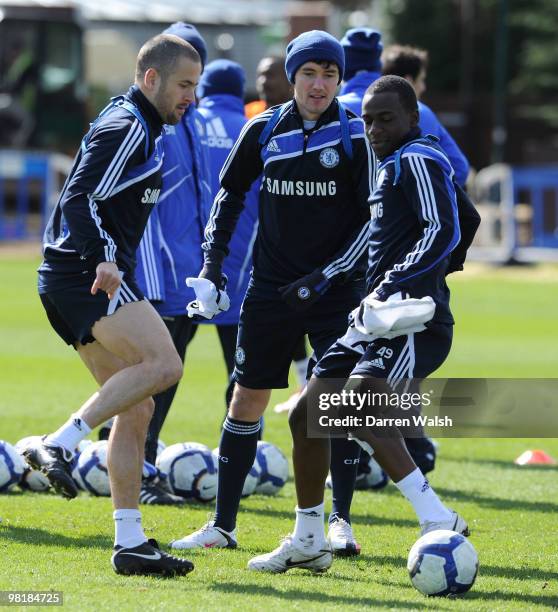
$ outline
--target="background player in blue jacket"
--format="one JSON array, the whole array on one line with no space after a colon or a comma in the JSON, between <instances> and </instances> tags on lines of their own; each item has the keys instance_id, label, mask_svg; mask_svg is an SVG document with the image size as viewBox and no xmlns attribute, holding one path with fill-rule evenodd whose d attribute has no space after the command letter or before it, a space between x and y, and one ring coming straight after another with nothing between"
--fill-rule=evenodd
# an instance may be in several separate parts
<instances>
[{"instance_id":1,"label":"background player in blue jacket","mask_svg":"<svg viewBox=\"0 0 558 612\"><path fill-rule=\"evenodd\" d=\"M223 165L247 120L245 116L243 103L245 82L245 71L238 63L222 59L209 63L204 70L197 93L200 99L198 110L206 124L208 150L210 166L212 199L216 196L220 188L219 177ZM230 308L211 323L216 325L229 375L234 370L234 356L241 305L248 286L252 264L252 251L258 228L258 198L260 182L258 179L247 194L244 208L239 218L235 233L229 244L230 253L223 267L223 271L227 278L227 293L230 299ZM201 251L201 239L198 247Z\"/></svg>"},{"instance_id":2,"label":"background player in blue jacket","mask_svg":"<svg viewBox=\"0 0 558 612\"><path fill-rule=\"evenodd\" d=\"M425 104L419 100L426 90L426 81L428 62L428 53L424 50L408 46L394 45L385 49L382 55L382 74L387 75L392 74L405 78L413 87L417 97L420 116L419 125L423 135L431 134L439 138L439 144L449 159L455 172L455 178L458 184L464 186L469 172L469 162L455 141L438 119L435 113Z\"/></svg>"},{"instance_id":3,"label":"background player in blue jacket","mask_svg":"<svg viewBox=\"0 0 558 612\"><path fill-rule=\"evenodd\" d=\"M197 285L196 309L209 318L219 312L218 292L223 261L229 250L228 244L244 204L245 195L256 178L262 174L259 211L259 228L255 246L252 278L242 308L235 362L235 390L221 438L219 480L215 520L200 530L172 544L175 548L236 546L235 524L244 480L254 460L260 420L273 388L288 387L288 372L294 346L306 332L318 358L345 328L349 309L360 300L369 221L368 199L373 179L371 155L360 118L340 107L334 96L343 73L344 55L339 42L326 32L312 31L298 36L287 48L286 72L294 87L294 100L281 107L270 109L247 123L221 171L221 188L216 198L206 232L204 267L198 279L188 279ZM333 518L329 533L337 549L346 554L359 552L349 523ZM351 455L350 471L354 472L354 454L360 452L354 443L349 443ZM350 507L350 499L337 500L339 513Z\"/></svg>"},{"instance_id":4,"label":"background player in blue jacket","mask_svg":"<svg viewBox=\"0 0 558 612\"><path fill-rule=\"evenodd\" d=\"M298 505L294 532L275 551L253 558L248 567L254 571L283 572L295 566L321 572L331 565L332 557L324 535L323 487L329 465L329 439L309 436L312 420L317 424L320 411L315 404L321 393L329 394L346 389L364 394L397 390L400 383L409 384L411 378L426 378L445 361L451 346L453 318L449 306L449 292L445 280L452 252L461 240L452 166L438 147L414 142L419 137L417 100L413 88L403 77L387 76L377 80L368 90L363 101L363 116L370 142L379 160L377 186L370 198L371 218L367 291L378 306L388 302L394 308L405 309L405 299L430 297L432 306L428 325L410 325L388 336L384 332L376 334L371 326L361 331L365 320L361 315L364 304L353 312L353 320L346 334L332 345L316 366L305 395L299 402L290 419L294 443L293 454ZM469 535L466 522L442 503L408 453L399 430L389 423L382 427L349 426L345 429L370 450L414 508L423 534L439 529L448 529ZM373 404L366 415L381 416ZM338 414L356 416L354 411Z\"/></svg>"},{"instance_id":5,"label":"background player in blue jacket","mask_svg":"<svg viewBox=\"0 0 558 612\"><path fill-rule=\"evenodd\" d=\"M56 490L67 498L76 497L77 490L71 476L70 462L77 445L94 428L110 417L117 416L108 449L108 466L115 524L115 546L111 562L115 571L124 574L185 574L193 569L191 562L169 556L144 535L138 505L146 432L153 410L152 396L178 381L182 373L181 363L168 332L154 309L144 298L135 280L135 254L149 216L159 197L162 182L161 169L164 154L161 142L163 124L176 125L195 98L194 93L201 70L200 57L193 47L176 36L159 35L144 44L137 58L135 83L125 96L113 101L93 124L83 141L44 235L44 260L39 269L39 292L49 320L63 340L74 347L101 388L57 430L23 451L28 462L45 473Z\"/></svg>"},{"instance_id":6,"label":"background player in blue jacket","mask_svg":"<svg viewBox=\"0 0 558 612\"><path fill-rule=\"evenodd\" d=\"M381 76L382 65L381 56L383 49L380 32L371 28L354 28L347 31L340 41L345 53L345 61L346 65L344 79L337 99L358 116L362 113L362 100L368 87Z\"/></svg>"}]
</instances>

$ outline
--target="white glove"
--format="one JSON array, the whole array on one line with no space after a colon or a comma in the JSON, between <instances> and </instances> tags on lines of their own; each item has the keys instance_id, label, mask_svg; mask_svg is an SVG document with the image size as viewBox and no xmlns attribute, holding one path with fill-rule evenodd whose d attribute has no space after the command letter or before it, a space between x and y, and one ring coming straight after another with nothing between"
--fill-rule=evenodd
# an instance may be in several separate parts
<instances>
[{"instance_id":1,"label":"white glove","mask_svg":"<svg viewBox=\"0 0 558 612\"><path fill-rule=\"evenodd\" d=\"M225 290L218 290L213 282L205 278L191 277L186 278L186 285L194 290L197 299L187 304L187 313L189 317L200 316L206 319L210 320L218 313L227 311L230 306L230 300Z\"/></svg>"},{"instance_id":2,"label":"white glove","mask_svg":"<svg viewBox=\"0 0 558 612\"><path fill-rule=\"evenodd\" d=\"M424 330L425 324L433 318L435 310L435 303L429 295L422 298L412 298L402 299L400 293L391 296L385 301L380 301L369 295L362 301L354 320L355 328L363 334L371 334L379 338L392 338Z\"/></svg>"}]
</instances>

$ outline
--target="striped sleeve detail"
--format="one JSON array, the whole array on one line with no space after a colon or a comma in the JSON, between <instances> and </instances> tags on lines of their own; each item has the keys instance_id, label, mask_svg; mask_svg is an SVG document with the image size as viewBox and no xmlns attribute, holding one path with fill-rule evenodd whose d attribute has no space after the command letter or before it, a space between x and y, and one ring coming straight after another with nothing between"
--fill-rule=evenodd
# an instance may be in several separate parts
<instances>
[{"instance_id":1,"label":"striped sleeve detail","mask_svg":"<svg viewBox=\"0 0 558 612\"><path fill-rule=\"evenodd\" d=\"M146 295L149 300L163 300L160 283L157 271L157 266L153 238L153 225L151 217L148 220L139 248L140 252L142 269L145 281Z\"/></svg>"},{"instance_id":2,"label":"striped sleeve detail","mask_svg":"<svg viewBox=\"0 0 558 612\"><path fill-rule=\"evenodd\" d=\"M249 129L257 123L266 122L270 119L274 111L269 110L255 117L246 123L242 129L221 170L219 175L219 179L221 182L229 167L232 160L236 154L240 145Z\"/></svg>"},{"instance_id":3,"label":"striped sleeve detail","mask_svg":"<svg viewBox=\"0 0 558 612\"><path fill-rule=\"evenodd\" d=\"M407 159L417 186L418 198L420 203L421 215L426 224L422 237L407 255L402 263L397 264L385 274L384 279L380 284L377 289L392 281L394 273L409 271L409 274L398 279L399 283L430 270L449 254L459 240L459 232L457 232L457 242L454 238L434 261L424 268L416 269L418 264L429 251L440 232L441 228L435 194L431 179L427 169L424 157L419 155L409 155Z\"/></svg>"},{"instance_id":4,"label":"striped sleeve detail","mask_svg":"<svg viewBox=\"0 0 558 612\"><path fill-rule=\"evenodd\" d=\"M90 197L88 199L91 218L92 218L99 233L100 238L106 242L104 249L104 257L106 262L116 262L116 244L112 238L104 229L101 224L101 219L98 213L98 206L94 199Z\"/></svg>"},{"instance_id":5,"label":"striped sleeve detail","mask_svg":"<svg viewBox=\"0 0 558 612\"><path fill-rule=\"evenodd\" d=\"M368 245L370 222L367 222L365 226L360 231L356 239L349 247L342 256L330 263L323 271L324 276L329 279L338 274L350 270L364 253Z\"/></svg>"},{"instance_id":6,"label":"striped sleeve detail","mask_svg":"<svg viewBox=\"0 0 558 612\"><path fill-rule=\"evenodd\" d=\"M122 173L128 161L145 137L143 129L139 121L135 119L131 127L112 160L92 195L93 199L103 200L110 197L111 193Z\"/></svg>"},{"instance_id":7,"label":"striped sleeve detail","mask_svg":"<svg viewBox=\"0 0 558 612\"><path fill-rule=\"evenodd\" d=\"M213 240L213 235L216 228L216 224L215 219L219 214L223 200L225 200L228 193L224 188L221 188L215 197L210 213L209 219L207 223L206 227L204 231L204 236L207 243L211 243Z\"/></svg>"}]
</instances>

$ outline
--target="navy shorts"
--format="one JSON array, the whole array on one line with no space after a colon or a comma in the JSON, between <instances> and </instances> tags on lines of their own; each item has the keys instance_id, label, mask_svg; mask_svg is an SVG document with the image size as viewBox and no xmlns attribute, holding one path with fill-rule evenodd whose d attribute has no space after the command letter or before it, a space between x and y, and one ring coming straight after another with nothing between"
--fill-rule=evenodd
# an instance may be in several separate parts
<instances>
[{"instance_id":1,"label":"navy shorts","mask_svg":"<svg viewBox=\"0 0 558 612\"><path fill-rule=\"evenodd\" d=\"M139 301L145 299L135 280L124 275L120 288L111 301L103 290L99 290L96 295L91 295L90 290L95 278L88 275L84 282L77 285L73 284L67 288L40 294L40 297L50 323L53 328L66 343L75 347L77 343L86 344L95 341L91 331L95 323L103 317L111 315L121 306L127 303Z\"/></svg>"},{"instance_id":2,"label":"navy shorts","mask_svg":"<svg viewBox=\"0 0 558 612\"><path fill-rule=\"evenodd\" d=\"M363 296L363 289L360 283L348 283L345 285L333 287L305 312L299 313L294 311L277 295L261 291L253 286L249 288L241 308L233 379L242 386L253 389L288 388L288 374L294 352L302 337L307 334L316 360L320 359L331 345L346 332L348 324L348 315L360 302Z\"/></svg>"},{"instance_id":3,"label":"navy shorts","mask_svg":"<svg viewBox=\"0 0 558 612\"><path fill-rule=\"evenodd\" d=\"M352 349L337 341L319 361L312 372L319 378L348 379L351 375L385 379L393 387L402 379L421 379L427 377L439 368L448 356L452 343L453 325L439 324L429 324L427 329L419 333L406 335L391 339L379 339L365 346L357 345Z\"/></svg>"}]
</instances>

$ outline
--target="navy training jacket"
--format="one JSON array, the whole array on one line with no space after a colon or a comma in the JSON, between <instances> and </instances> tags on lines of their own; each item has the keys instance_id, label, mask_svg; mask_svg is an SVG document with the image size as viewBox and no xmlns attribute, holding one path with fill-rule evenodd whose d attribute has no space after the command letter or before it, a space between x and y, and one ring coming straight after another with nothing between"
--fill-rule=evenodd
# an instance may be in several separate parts
<instances>
[{"instance_id":1,"label":"navy training jacket","mask_svg":"<svg viewBox=\"0 0 558 612\"><path fill-rule=\"evenodd\" d=\"M341 139L338 103L335 99L310 131L304 130L303 121L293 100L281 117L265 145L259 143L260 135L277 107L270 108L246 124L226 161L220 176L221 188L215 199L209 221L205 231L204 256L207 263L221 263L228 252L228 244L244 205L245 196L257 176L263 175L259 203L259 228L253 255L253 281L256 286L278 287L292 282L318 269L333 283L345 282L352 277L363 277L369 229L368 199L372 190L374 171L373 155L366 138L362 119L347 111L352 149L352 160L345 151Z\"/></svg>"},{"instance_id":2,"label":"navy training jacket","mask_svg":"<svg viewBox=\"0 0 558 612\"><path fill-rule=\"evenodd\" d=\"M367 291L382 300L400 291L415 299L430 295L437 305L433 321L453 324L449 303L449 290L445 280L451 253L460 242L460 230L456 195L453 179L454 172L446 155L437 147L422 143L412 143L405 148L401 156L401 175L394 186L396 152L379 162L377 178L377 186L370 199L371 221ZM410 134L406 142L419 137L421 132L417 129Z\"/></svg>"},{"instance_id":3,"label":"navy training jacket","mask_svg":"<svg viewBox=\"0 0 558 612\"><path fill-rule=\"evenodd\" d=\"M143 122L123 107L113 107L93 123L77 154L72 168L49 220L43 238L43 261L39 269L39 292L44 293L83 283L83 275L90 274L94 279L97 265L102 262L115 262L120 270L133 276L135 268L135 254L149 216L159 197L161 186L161 169L163 158L161 139L162 121L156 109L134 84L124 97L141 115Z\"/></svg>"}]
</instances>

